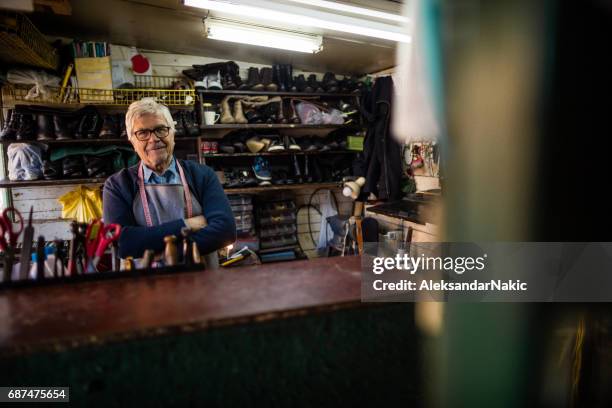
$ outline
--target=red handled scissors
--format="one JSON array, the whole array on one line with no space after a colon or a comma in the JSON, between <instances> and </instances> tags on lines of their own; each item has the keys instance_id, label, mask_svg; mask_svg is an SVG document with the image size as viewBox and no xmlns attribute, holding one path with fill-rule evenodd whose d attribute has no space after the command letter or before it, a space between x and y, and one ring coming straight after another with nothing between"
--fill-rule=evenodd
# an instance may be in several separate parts
<instances>
[{"instance_id":1,"label":"red handled scissors","mask_svg":"<svg viewBox=\"0 0 612 408\"><path fill-rule=\"evenodd\" d=\"M0 248L5 254L4 258L3 281L7 281L11 279L14 256L18 238L24 227L23 217L19 211L12 207L8 207L1 212L0 219ZM12 212L16 221L14 225L9 215ZM13 229L15 224L19 226L18 230ZM8 241L6 236L8 233Z\"/></svg>"},{"instance_id":2,"label":"red handled scissors","mask_svg":"<svg viewBox=\"0 0 612 408\"><path fill-rule=\"evenodd\" d=\"M88 272L96 272L100 260L109 246L113 243L117 241L120 235L121 229L120 225L116 224L110 224L104 225L100 220L95 221L88 227L86 237L86 248L88 263ZM95 233L95 239L93 237Z\"/></svg>"}]
</instances>

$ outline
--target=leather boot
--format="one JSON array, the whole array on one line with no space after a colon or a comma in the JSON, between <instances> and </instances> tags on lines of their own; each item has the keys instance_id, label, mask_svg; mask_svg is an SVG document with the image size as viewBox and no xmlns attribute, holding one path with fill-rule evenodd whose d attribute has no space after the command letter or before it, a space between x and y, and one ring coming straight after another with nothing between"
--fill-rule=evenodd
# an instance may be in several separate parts
<instances>
[{"instance_id":1,"label":"leather boot","mask_svg":"<svg viewBox=\"0 0 612 408\"><path fill-rule=\"evenodd\" d=\"M281 70L283 74L285 87L288 92L297 92L298 90L294 83L293 78L293 72L292 65L290 64L286 64L281 66Z\"/></svg>"},{"instance_id":2,"label":"leather boot","mask_svg":"<svg viewBox=\"0 0 612 408\"><path fill-rule=\"evenodd\" d=\"M125 122L125 115L123 114L117 114L116 118L117 122L119 125L119 137L122 138L127 139L128 137Z\"/></svg>"},{"instance_id":3,"label":"leather boot","mask_svg":"<svg viewBox=\"0 0 612 408\"><path fill-rule=\"evenodd\" d=\"M55 138L53 131L52 119L50 115L42 114L37 114L37 140L43 141L46 140L54 140Z\"/></svg>"},{"instance_id":4,"label":"leather boot","mask_svg":"<svg viewBox=\"0 0 612 408\"><path fill-rule=\"evenodd\" d=\"M243 110L242 101L241 99L237 99L234 103L234 117L235 123L241 124L245 124L249 122L248 121L244 114Z\"/></svg>"},{"instance_id":5,"label":"leather boot","mask_svg":"<svg viewBox=\"0 0 612 408\"><path fill-rule=\"evenodd\" d=\"M304 162L303 181L305 183L310 183L313 181L310 172L309 159L309 155L304 155Z\"/></svg>"},{"instance_id":6,"label":"leather boot","mask_svg":"<svg viewBox=\"0 0 612 408\"><path fill-rule=\"evenodd\" d=\"M307 90L308 86L306 82L306 80L303 74L301 74L296 77L295 76L294 86L298 92L313 92L313 89Z\"/></svg>"},{"instance_id":7,"label":"leather boot","mask_svg":"<svg viewBox=\"0 0 612 408\"><path fill-rule=\"evenodd\" d=\"M291 114L289 121L292 123L297 124L301 123L299 116L297 114L295 107L295 100L293 99L290 100Z\"/></svg>"},{"instance_id":8,"label":"leather boot","mask_svg":"<svg viewBox=\"0 0 612 408\"><path fill-rule=\"evenodd\" d=\"M32 115L28 113L24 113L20 115L20 119L17 130L16 135L16 140L34 140L35 136L35 124L34 119Z\"/></svg>"},{"instance_id":9,"label":"leather boot","mask_svg":"<svg viewBox=\"0 0 612 408\"><path fill-rule=\"evenodd\" d=\"M281 92L286 92L287 90L284 78L284 73L282 69L282 65L278 64L274 64L272 67L273 73L273 83L278 84L278 88L277 90Z\"/></svg>"},{"instance_id":10,"label":"leather boot","mask_svg":"<svg viewBox=\"0 0 612 408\"><path fill-rule=\"evenodd\" d=\"M4 126L0 132L0 141L10 140L14 140L15 139L18 121L18 114L12 108L8 113L7 117L4 123Z\"/></svg>"},{"instance_id":11,"label":"leather boot","mask_svg":"<svg viewBox=\"0 0 612 408\"><path fill-rule=\"evenodd\" d=\"M294 179L296 183L303 183L302 174L297 156L296 154L292 155L293 173L293 179Z\"/></svg>"},{"instance_id":12,"label":"leather boot","mask_svg":"<svg viewBox=\"0 0 612 408\"><path fill-rule=\"evenodd\" d=\"M266 88L265 87L262 82L260 74L259 69L254 67L250 67L248 71L248 81L249 89L255 91L262 91Z\"/></svg>"},{"instance_id":13,"label":"leather boot","mask_svg":"<svg viewBox=\"0 0 612 408\"><path fill-rule=\"evenodd\" d=\"M119 134L118 124L115 120L114 115L105 115L103 119L101 130L98 136L103 139L109 139L118 138Z\"/></svg>"},{"instance_id":14,"label":"leather boot","mask_svg":"<svg viewBox=\"0 0 612 408\"><path fill-rule=\"evenodd\" d=\"M90 114L87 113L82 115L77 127L74 135L76 139L84 139L86 134L86 130L89 122L90 120Z\"/></svg>"},{"instance_id":15,"label":"leather boot","mask_svg":"<svg viewBox=\"0 0 612 408\"><path fill-rule=\"evenodd\" d=\"M335 74L331 72L326 72L324 75L322 83L325 90L330 93L334 93L338 92L339 88L338 86L338 82L335 77Z\"/></svg>"},{"instance_id":16,"label":"leather boot","mask_svg":"<svg viewBox=\"0 0 612 408\"><path fill-rule=\"evenodd\" d=\"M277 117L277 123L283 124L287 124L289 122L287 118L285 117L284 112L284 100L281 100L279 103Z\"/></svg>"},{"instance_id":17,"label":"leather boot","mask_svg":"<svg viewBox=\"0 0 612 408\"><path fill-rule=\"evenodd\" d=\"M265 67L261 69L261 81L264 86L266 91L272 92L276 92L278 89L278 84L273 82L273 72L272 68L268 67Z\"/></svg>"},{"instance_id":18,"label":"leather boot","mask_svg":"<svg viewBox=\"0 0 612 408\"><path fill-rule=\"evenodd\" d=\"M100 134L100 130L102 125L102 119L98 113L95 112L90 114L90 119L86 128L86 138L91 139L98 138Z\"/></svg>"},{"instance_id":19,"label":"leather boot","mask_svg":"<svg viewBox=\"0 0 612 408\"><path fill-rule=\"evenodd\" d=\"M234 79L231 75L227 74L224 77L223 84L223 88L227 90L234 90L238 87Z\"/></svg>"},{"instance_id":20,"label":"leather boot","mask_svg":"<svg viewBox=\"0 0 612 408\"><path fill-rule=\"evenodd\" d=\"M180 110L173 115L173 118L176 124L175 125L175 137L177 138L181 138L186 136L187 134L184 124L183 116L184 112Z\"/></svg>"},{"instance_id":21,"label":"leather boot","mask_svg":"<svg viewBox=\"0 0 612 408\"><path fill-rule=\"evenodd\" d=\"M316 75L314 74L310 74L307 81L309 87L314 90L311 92L322 93L324 92L324 90L316 79Z\"/></svg>"},{"instance_id":22,"label":"leather boot","mask_svg":"<svg viewBox=\"0 0 612 408\"><path fill-rule=\"evenodd\" d=\"M198 125L195 119L195 112L193 111L185 111L184 114L184 126L188 135L192 137L196 137L200 135L200 130Z\"/></svg>"},{"instance_id":23,"label":"leather boot","mask_svg":"<svg viewBox=\"0 0 612 408\"><path fill-rule=\"evenodd\" d=\"M219 122L223 124L230 124L235 123L235 120L232 114L230 106L230 100L234 97L230 96L225 96L223 100L221 102L221 114Z\"/></svg>"},{"instance_id":24,"label":"leather boot","mask_svg":"<svg viewBox=\"0 0 612 408\"><path fill-rule=\"evenodd\" d=\"M54 130L57 140L67 140L72 139L72 133L65 118L58 115L54 115L53 118Z\"/></svg>"}]
</instances>

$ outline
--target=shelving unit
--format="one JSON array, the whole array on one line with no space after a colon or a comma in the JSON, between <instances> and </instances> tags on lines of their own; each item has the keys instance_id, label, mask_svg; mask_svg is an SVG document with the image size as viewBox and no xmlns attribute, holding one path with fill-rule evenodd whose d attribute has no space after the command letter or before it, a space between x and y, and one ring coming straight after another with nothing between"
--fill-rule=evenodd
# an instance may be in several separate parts
<instances>
[{"instance_id":1,"label":"shelving unit","mask_svg":"<svg viewBox=\"0 0 612 408\"><path fill-rule=\"evenodd\" d=\"M254 96L258 95L279 96L311 97L315 96L324 97L335 97L339 98L344 97L349 97L353 98L362 95L359 93L329 93L325 92L321 93L313 92L309 93L305 92L281 92L261 91L239 90L196 90L196 92L202 95L220 96L235 95L241 95Z\"/></svg>"},{"instance_id":2,"label":"shelving unit","mask_svg":"<svg viewBox=\"0 0 612 408\"><path fill-rule=\"evenodd\" d=\"M287 150L279 152L271 152L249 153L236 153L230 154L226 153L206 154L201 155L202 158L210 158L233 157L248 157L265 156L269 156L298 155L310 155L333 154L354 154L357 152L349 150L309 151L300 151Z\"/></svg>"},{"instance_id":3,"label":"shelving unit","mask_svg":"<svg viewBox=\"0 0 612 408\"><path fill-rule=\"evenodd\" d=\"M199 129L206 130L225 130L248 129L335 129L348 126L346 125L314 125L292 124L216 124L214 125L201 125Z\"/></svg>"}]
</instances>

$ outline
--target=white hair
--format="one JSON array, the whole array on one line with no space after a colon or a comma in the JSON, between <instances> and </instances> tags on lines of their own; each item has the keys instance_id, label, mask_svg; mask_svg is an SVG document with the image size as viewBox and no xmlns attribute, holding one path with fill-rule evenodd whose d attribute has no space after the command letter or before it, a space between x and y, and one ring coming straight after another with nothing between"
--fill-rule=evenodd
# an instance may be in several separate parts
<instances>
[{"instance_id":1,"label":"white hair","mask_svg":"<svg viewBox=\"0 0 612 408\"><path fill-rule=\"evenodd\" d=\"M163 116L169 127L174 131L175 127L174 121L168 107L155 101L155 98L149 97L145 97L138 101L131 103L127 111L125 119L126 130L129 138L132 138L132 129L134 120L148 114Z\"/></svg>"}]
</instances>

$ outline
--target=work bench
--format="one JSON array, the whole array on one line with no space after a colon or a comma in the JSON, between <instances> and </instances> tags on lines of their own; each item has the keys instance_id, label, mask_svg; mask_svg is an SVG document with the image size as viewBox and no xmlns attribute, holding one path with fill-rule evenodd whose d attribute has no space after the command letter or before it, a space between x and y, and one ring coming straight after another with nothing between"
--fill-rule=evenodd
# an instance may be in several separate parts
<instances>
[{"instance_id":1,"label":"work bench","mask_svg":"<svg viewBox=\"0 0 612 408\"><path fill-rule=\"evenodd\" d=\"M95 405L105 406L142 405L146 406L189 405L253 405L260 402L270 405L299 406L360 404L368 402L414 401L417 381L411 376L418 352L411 304L369 304L360 302L361 266L360 257L336 257L229 269L39 287L6 289L0 292L0 382L5 385L71 386L71 402L96 399Z\"/></svg>"}]
</instances>

